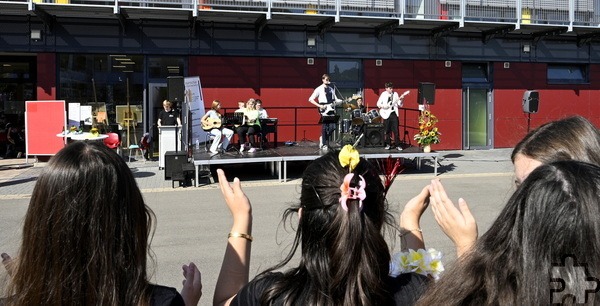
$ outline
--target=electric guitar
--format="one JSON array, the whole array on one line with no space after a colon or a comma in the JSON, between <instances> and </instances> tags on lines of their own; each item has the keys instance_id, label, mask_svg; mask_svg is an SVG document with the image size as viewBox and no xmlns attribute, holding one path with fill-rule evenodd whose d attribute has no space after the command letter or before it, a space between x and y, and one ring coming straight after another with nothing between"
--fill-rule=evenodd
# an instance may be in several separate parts
<instances>
[{"instance_id":1,"label":"electric guitar","mask_svg":"<svg viewBox=\"0 0 600 306\"><path fill-rule=\"evenodd\" d=\"M318 110L321 116L331 116L335 115L335 107L340 104L349 102L350 101L359 97L361 96L359 95L354 95L351 97L343 100L339 100L339 101L326 104L320 104L320 106L326 105L323 109L319 106Z\"/></svg>"},{"instance_id":2,"label":"electric guitar","mask_svg":"<svg viewBox=\"0 0 600 306\"><path fill-rule=\"evenodd\" d=\"M205 131L209 131L213 129L216 129L221 128L222 124L222 119L208 118L204 121L202 121L202 129Z\"/></svg>"},{"instance_id":3,"label":"electric guitar","mask_svg":"<svg viewBox=\"0 0 600 306\"><path fill-rule=\"evenodd\" d=\"M388 102L388 103L385 108L380 108L380 110L379 112L382 118L384 119L388 119L391 114L394 110L395 106L397 106L399 100L400 102L404 97L410 93L409 89L400 96L398 100Z\"/></svg>"}]
</instances>

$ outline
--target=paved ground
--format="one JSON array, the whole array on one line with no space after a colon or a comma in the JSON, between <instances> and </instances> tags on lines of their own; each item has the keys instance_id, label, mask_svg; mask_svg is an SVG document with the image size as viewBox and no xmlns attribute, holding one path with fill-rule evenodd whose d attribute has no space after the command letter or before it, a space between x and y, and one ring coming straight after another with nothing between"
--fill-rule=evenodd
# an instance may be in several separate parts
<instances>
[{"instance_id":1,"label":"paved ground","mask_svg":"<svg viewBox=\"0 0 600 306\"><path fill-rule=\"evenodd\" d=\"M203 274L204 294L200 305L210 305L231 221L217 185L204 185L200 187L172 188L170 181L165 181L163 171L158 170L157 162L132 162L131 167L148 204L157 215L156 231L152 241L152 249L154 253L153 282L180 288L182 278L180 265L191 260L198 264ZM479 222L480 233L487 229L513 190L512 166L509 158L510 148L481 151L441 151L439 174L452 199L465 198ZM299 176L305 163L291 163L288 170L289 181L281 184L260 165L229 166L225 168L229 176L237 175L242 178L244 189L253 203L254 211L254 237L251 270L252 275L278 262L286 253L294 232L280 224L281 213L290 204L298 200ZM37 177L43 169L44 164L24 165L25 159L0 161L0 251L16 255L18 249L22 220ZM418 171L408 162L408 169L398 177L389 194L390 207L397 213L405 202L433 178L432 162L427 163ZM450 263L455 257L449 239L444 236L428 211L421 221L427 245L445 252L446 263ZM250 172L254 175L244 175L239 171ZM6 275L0 268L0 279Z\"/></svg>"}]
</instances>

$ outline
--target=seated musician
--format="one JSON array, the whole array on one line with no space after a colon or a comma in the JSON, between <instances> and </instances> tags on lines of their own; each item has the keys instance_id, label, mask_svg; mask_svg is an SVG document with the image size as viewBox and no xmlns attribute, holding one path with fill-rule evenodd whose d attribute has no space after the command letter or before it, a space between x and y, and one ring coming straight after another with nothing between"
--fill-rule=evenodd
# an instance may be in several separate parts
<instances>
[{"instance_id":1,"label":"seated musician","mask_svg":"<svg viewBox=\"0 0 600 306\"><path fill-rule=\"evenodd\" d=\"M255 152L257 147L255 144L255 134L260 133L261 129L259 118L259 111L256 109L255 100L251 99L246 103L246 107L244 113L244 122L236 131L239 137L240 145L240 152L243 152L246 148L246 136L248 136L249 142L248 152L251 153Z\"/></svg>"},{"instance_id":2,"label":"seated musician","mask_svg":"<svg viewBox=\"0 0 600 306\"><path fill-rule=\"evenodd\" d=\"M219 100L214 100L212 103L211 108L201 119L202 127L205 131L209 131L214 137L209 151L213 154L217 154L220 146L221 149L226 151L231 139L233 135L233 130L223 127L222 126L222 116L219 112L220 107L221 109L221 104Z\"/></svg>"},{"instance_id":3,"label":"seated musician","mask_svg":"<svg viewBox=\"0 0 600 306\"><path fill-rule=\"evenodd\" d=\"M356 98L357 108L360 112L362 114L367 112L365 104L364 106L363 98L359 96L359 97Z\"/></svg>"},{"instance_id":4,"label":"seated musician","mask_svg":"<svg viewBox=\"0 0 600 306\"><path fill-rule=\"evenodd\" d=\"M246 111L245 110L246 106L246 102L242 101L238 101L238 109L234 111L237 113Z\"/></svg>"},{"instance_id":5,"label":"seated musician","mask_svg":"<svg viewBox=\"0 0 600 306\"><path fill-rule=\"evenodd\" d=\"M260 99L256 99L255 101L256 109L258 110L259 114L259 119L265 119L269 117L267 112L262 106L262 102Z\"/></svg>"}]
</instances>

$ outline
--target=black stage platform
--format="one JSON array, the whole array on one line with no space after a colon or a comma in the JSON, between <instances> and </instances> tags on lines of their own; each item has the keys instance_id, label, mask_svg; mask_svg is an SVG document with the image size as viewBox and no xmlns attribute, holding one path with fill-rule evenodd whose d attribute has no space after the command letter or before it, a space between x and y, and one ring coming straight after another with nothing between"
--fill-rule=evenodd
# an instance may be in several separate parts
<instances>
[{"instance_id":1,"label":"black stage platform","mask_svg":"<svg viewBox=\"0 0 600 306\"><path fill-rule=\"evenodd\" d=\"M319 150L317 144L310 142L302 142L293 146L281 146L274 148L257 151L253 153L244 152L240 153L234 150L214 155L203 150L194 152L193 157L193 162L195 170L195 186L198 186L200 167L214 165L253 163L267 163L273 176L277 171L279 182L287 182L287 163L297 161L307 161L314 160L328 152ZM421 148L417 147L410 147L406 148L402 151L397 151L396 149L386 150L382 147L358 147L361 157L368 159L381 159L390 157L395 158L405 158L416 159L417 169L420 169L423 157L433 159L434 169L434 175L437 176L438 160L439 152L422 152ZM213 178L209 177L212 184Z\"/></svg>"}]
</instances>

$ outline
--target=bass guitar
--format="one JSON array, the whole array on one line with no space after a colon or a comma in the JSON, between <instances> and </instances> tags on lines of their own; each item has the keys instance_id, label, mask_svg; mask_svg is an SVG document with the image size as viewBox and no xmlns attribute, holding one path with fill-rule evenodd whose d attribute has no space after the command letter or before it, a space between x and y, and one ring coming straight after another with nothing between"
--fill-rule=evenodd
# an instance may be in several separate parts
<instances>
[{"instance_id":1,"label":"bass guitar","mask_svg":"<svg viewBox=\"0 0 600 306\"><path fill-rule=\"evenodd\" d=\"M382 108L380 108L380 114L383 119L388 119L391 114L394 110L394 109L398 104L398 102L402 100L405 96L409 94L410 92L411 91L407 90L395 101L391 101L387 103L386 107Z\"/></svg>"},{"instance_id":2,"label":"bass guitar","mask_svg":"<svg viewBox=\"0 0 600 306\"><path fill-rule=\"evenodd\" d=\"M202 129L205 131L209 131L213 129L217 129L221 128L222 124L222 119L208 118L204 121L202 121Z\"/></svg>"}]
</instances>

